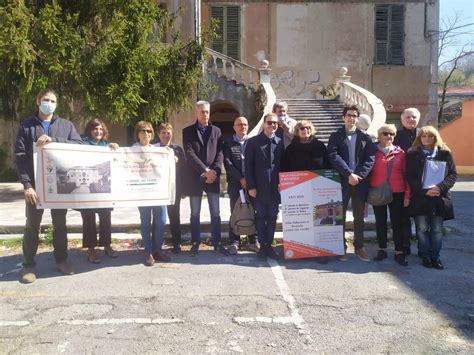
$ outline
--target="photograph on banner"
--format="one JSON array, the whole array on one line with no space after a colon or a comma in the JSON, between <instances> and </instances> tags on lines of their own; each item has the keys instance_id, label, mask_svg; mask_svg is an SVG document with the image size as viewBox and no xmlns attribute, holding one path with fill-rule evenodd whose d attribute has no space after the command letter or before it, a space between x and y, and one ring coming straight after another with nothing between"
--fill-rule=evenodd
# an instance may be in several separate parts
<instances>
[{"instance_id":1,"label":"photograph on banner","mask_svg":"<svg viewBox=\"0 0 474 355\"><path fill-rule=\"evenodd\" d=\"M173 204L175 193L175 162L173 150L161 147L130 147L113 150L107 147L86 145L77 145L57 143L51 143L35 149L34 159L36 188L40 203L38 208L88 208L130 206L152 206Z\"/></svg>"},{"instance_id":2,"label":"photograph on banner","mask_svg":"<svg viewBox=\"0 0 474 355\"><path fill-rule=\"evenodd\" d=\"M327 170L300 171L280 173L280 186L282 209L284 255L285 259L293 259L340 255L344 254L343 231L343 212L342 193L339 174L335 170L329 169Z\"/></svg>"}]
</instances>

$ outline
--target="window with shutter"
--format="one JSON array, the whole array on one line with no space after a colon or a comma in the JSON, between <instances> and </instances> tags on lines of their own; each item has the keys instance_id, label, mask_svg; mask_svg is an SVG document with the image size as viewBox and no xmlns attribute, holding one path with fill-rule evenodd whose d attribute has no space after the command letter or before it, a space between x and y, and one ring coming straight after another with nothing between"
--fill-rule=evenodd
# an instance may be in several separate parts
<instances>
[{"instance_id":1,"label":"window with shutter","mask_svg":"<svg viewBox=\"0 0 474 355\"><path fill-rule=\"evenodd\" d=\"M216 20L218 23L217 31L218 38L214 39L212 46L213 49L235 59L240 60L240 6L211 6L210 10L211 18Z\"/></svg>"},{"instance_id":2,"label":"window with shutter","mask_svg":"<svg viewBox=\"0 0 474 355\"><path fill-rule=\"evenodd\" d=\"M403 5L375 5L375 64L381 64L404 65L404 13L405 9Z\"/></svg>"}]
</instances>

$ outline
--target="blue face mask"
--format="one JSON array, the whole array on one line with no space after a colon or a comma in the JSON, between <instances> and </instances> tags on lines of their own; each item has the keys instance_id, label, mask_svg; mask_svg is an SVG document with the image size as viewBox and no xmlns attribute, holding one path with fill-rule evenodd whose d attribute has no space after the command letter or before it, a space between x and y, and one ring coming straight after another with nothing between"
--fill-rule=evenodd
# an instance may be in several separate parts
<instances>
[{"instance_id":1,"label":"blue face mask","mask_svg":"<svg viewBox=\"0 0 474 355\"><path fill-rule=\"evenodd\" d=\"M39 107L39 110L45 115L49 115L53 113L55 111L57 104L49 101L41 101L41 103Z\"/></svg>"},{"instance_id":2,"label":"blue face mask","mask_svg":"<svg viewBox=\"0 0 474 355\"><path fill-rule=\"evenodd\" d=\"M277 116L279 121L286 121L286 115L279 115Z\"/></svg>"}]
</instances>

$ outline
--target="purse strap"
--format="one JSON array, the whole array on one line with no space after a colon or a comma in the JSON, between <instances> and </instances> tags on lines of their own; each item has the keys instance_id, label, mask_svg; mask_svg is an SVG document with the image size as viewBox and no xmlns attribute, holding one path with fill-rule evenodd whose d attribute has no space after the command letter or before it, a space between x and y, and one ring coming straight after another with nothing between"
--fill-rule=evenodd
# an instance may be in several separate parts
<instances>
[{"instance_id":1,"label":"purse strap","mask_svg":"<svg viewBox=\"0 0 474 355\"><path fill-rule=\"evenodd\" d=\"M390 177L393 165L395 158L394 156L390 161L387 167L387 177L386 181L389 182Z\"/></svg>"}]
</instances>

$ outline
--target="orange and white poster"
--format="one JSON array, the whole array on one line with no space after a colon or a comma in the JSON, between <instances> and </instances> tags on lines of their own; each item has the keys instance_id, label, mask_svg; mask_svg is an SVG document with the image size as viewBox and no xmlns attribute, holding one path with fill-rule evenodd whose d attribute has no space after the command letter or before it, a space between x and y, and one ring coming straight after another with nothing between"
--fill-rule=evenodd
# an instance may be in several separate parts
<instances>
[{"instance_id":1,"label":"orange and white poster","mask_svg":"<svg viewBox=\"0 0 474 355\"><path fill-rule=\"evenodd\" d=\"M334 170L316 170L312 171L301 171L280 173L280 186L282 207L283 227L284 253L285 259L293 259L340 255L344 254L343 233L343 210L342 195L339 174Z\"/></svg>"}]
</instances>

